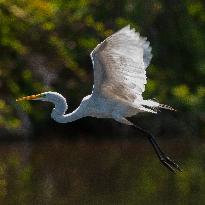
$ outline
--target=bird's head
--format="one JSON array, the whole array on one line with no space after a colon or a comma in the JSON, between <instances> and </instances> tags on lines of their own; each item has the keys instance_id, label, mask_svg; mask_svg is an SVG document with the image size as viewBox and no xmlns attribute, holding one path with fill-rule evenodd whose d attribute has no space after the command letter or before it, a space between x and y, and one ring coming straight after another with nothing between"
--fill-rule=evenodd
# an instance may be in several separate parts
<instances>
[{"instance_id":1,"label":"bird's head","mask_svg":"<svg viewBox=\"0 0 205 205\"><path fill-rule=\"evenodd\" d=\"M68 107L66 100L62 95L56 92L54 92L48 91L50 92L46 92L23 97L16 99L17 102L25 100L37 100L50 102L54 104L55 106L52 111L51 116L54 120L61 123L64 122L68 122L64 120L66 119L62 117L65 113Z\"/></svg>"},{"instance_id":2,"label":"bird's head","mask_svg":"<svg viewBox=\"0 0 205 205\"><path fill-rule=\"evenodd\" d=\"M48 91L50 92L45 92L38 94L36 94L28 96L23 97L16 99L17 103L18 101L29 100L37 100L51 102L55 103L56 102L60 101L64 101L65 98L60 94L56 92L54 92Z\"/></svg>"}]
</instances>

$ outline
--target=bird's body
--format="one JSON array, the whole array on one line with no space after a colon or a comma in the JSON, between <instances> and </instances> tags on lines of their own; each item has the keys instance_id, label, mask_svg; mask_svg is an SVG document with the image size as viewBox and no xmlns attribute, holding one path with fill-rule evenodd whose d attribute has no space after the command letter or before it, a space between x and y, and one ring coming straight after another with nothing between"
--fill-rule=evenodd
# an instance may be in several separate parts
<instances>
[{"instance_id":1,"label":"bird's body","mask_svg":"<svg viewBox=\"0 0 205 205\"><path fill-rule=\"evenodd\" d=\"M117 102L111 99L106 98L98 96L97 98L95 95L89 95L83 98L81 102L79 107L71 113L67 114L65 113L68 107L65 98L61 95L57 93L55 93L55 98L50 97L50 102L52 102L55 106L51 114L51 117L56 121L60 123L66 123L74 121L80 118L90 116L90 117L101 118L113 118L118 121L120 120L116 116L120 116L124 118L126 117L130 117L137 114L140 110L131 106L132 105L123 104L123 102ZM53 95L54 93L53 91L51 95ZM49 93L46 94L49 96Z\"/></svg>"},{"instance_id":2,"label":"bird's body","mask_svg":"<svg viewBox=\"0 0 205 205\"><path fill-rule=\"evenodd\" d=\"M130 26L126 26L106 39L101 43L97 45L95 49L91 52L91 56L94 72L94 86L91 94L83 98L78 108L71 113L66 114L68 106L65 98L61 94L54 92L46 92L41 94L29 96L18 99L18 100L39 100L51 102L55 105L54 109L52 110L51 117L56 121L60 123L66 123L71 122L83 117L89 116L99 118L112 118L121 123L133 126L146 134L159 158L162 163L172 171L176 171L174 169L179 169L179 167L167 157L163 153L154 139L153 136L126 119L127 118L135 115L140 112L146 112L157 113L158 109L162 108L171 110L175 110L169 106L164 105L152 100L144 100L142 94L145 90L145 84L147 83L146 70L152 57L151 48L148 41L137 33L134 29L130 29Z\"/></svg>"}]
</instances>

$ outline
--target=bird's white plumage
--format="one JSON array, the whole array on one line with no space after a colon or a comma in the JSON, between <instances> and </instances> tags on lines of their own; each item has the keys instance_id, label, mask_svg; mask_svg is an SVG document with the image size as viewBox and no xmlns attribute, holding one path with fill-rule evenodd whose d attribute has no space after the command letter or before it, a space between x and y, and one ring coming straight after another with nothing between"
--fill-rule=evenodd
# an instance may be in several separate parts
<instances>
[{"instance_id":1,"label":"bird's white plumage","mask_svg":"<svg viewBox=\"0 0 205 205\"><path fill-rule=\"evenodd\" d=\"M152 100L144 100L141 94L145 91L146 77L146 69L148 66L152 57L151 48L148 41L142 37L133 29L128 25L104 40L103 42L97 45L95 49L91 53L91 58L93 63L94 75L94 84L92 94L83 98L83 99L79 107L71 113L65 114L67 107L66 99L58 93L54 92L47 92L39 95L35 95L34 98L39 100L48 101L54 103L55 107L52 112L51 117L58 122L63 123L71 122L83 117L89 116L101 118L113 118L118 121L125 124L131 124L125 117L130 117L142 111L148 112L157 113L157 108L173 109L171 107L164 105ZM29 98L20 98L23 99L33 99L33 97Z\"/></svg>"},{"instance_id":2,"label":"bird's white plumage","mask_svg":"<svg viewBox=\"0 0 205 205\"><path fill-rule=\"evenodd\" d=\"M141 100L143 96L141 96L145 89L146 79L146 69L149 64L152 57L151 48L148 41L146 41L146 38L141 37L134 29L130 29L129 25L122 29L112 35L106 39L101 43L93 50L91 54L91 58L93 63L94 73L94 81L93 94L98 95L115 100L126 102L133 103L137 100Z\"/></svg>"}]
</instances>

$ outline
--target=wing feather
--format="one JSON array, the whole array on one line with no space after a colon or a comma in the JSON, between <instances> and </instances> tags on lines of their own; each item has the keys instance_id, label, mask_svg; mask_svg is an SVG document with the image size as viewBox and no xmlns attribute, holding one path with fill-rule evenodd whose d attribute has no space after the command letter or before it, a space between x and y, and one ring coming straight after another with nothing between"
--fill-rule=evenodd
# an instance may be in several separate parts
<instances>
[{"instance_id":1,"label":"wing feather","mask_svg":"<svg viewBox=\"0 0 205 205\"><path fill-rule=\"evenodd\" d=\"M141 99L141 96L145 89L145 84L147 83L146 76L146 70L145 70L148 66L152 57L151 48L148 41L146 41L146 38L141 37L134 29L130 29L129 25L122 29L112 35L96 46L96 47L91 53L91 58L93 63L94 73L94 80L93 95L100 95L107 98L111 98L117 100L133 102L137 99Z\"/></svg>"}]
</instances>

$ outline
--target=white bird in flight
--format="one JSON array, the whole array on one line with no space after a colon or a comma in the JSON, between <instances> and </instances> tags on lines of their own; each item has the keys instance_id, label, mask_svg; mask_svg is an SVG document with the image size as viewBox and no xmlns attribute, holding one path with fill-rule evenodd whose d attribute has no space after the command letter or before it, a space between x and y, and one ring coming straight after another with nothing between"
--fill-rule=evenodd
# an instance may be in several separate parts
<instances>
[{"instance_id":1,"label":"white bird in flight","mask_svg":"<svg viewBox=\"0 0 205 205\"><path fill-rule=\"evenodd\" d=\"M52 111L51 116L56 122L62 123L66 123L74 121L87 116L99 118L112 118L120 123L132 126L136 128L147 136L155 151L161 163L173 172L181 171L180 167L163 152L155 140L154 136L145 130L139 127L125 118L133 116L141 112L147 112L156 113L161 108L172 110L175 110L169 106L161 104L153 100L144 100L142 94L145 90L145 84L147 83L146 76L146 69L148 66L152 57L150 43L138 33L128 25L110 36L100 43L96 47L90 54L92 60L94 73L94 86L91 94L83 98L78 108L69 114L65 114L68 107L66 100L62 95L56 92L51 92L51 91L29 96L19 98L15 101L28 100L38 100L51 102L55 106Z\"/></svg>"}]
</instances>

